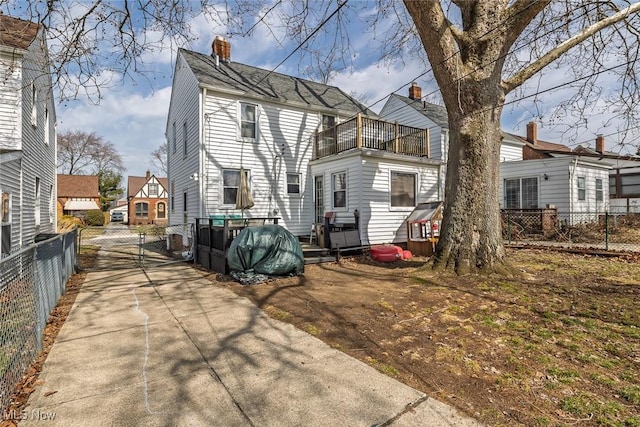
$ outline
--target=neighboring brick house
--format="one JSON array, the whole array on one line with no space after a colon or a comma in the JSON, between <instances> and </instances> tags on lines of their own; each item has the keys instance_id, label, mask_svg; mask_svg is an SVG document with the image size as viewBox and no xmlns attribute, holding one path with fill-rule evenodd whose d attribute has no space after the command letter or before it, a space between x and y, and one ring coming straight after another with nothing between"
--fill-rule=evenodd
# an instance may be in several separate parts
<instances>
[{"instance_id":1,"label":"neighboring brick house","mask_svg":"<svg viewBox=\"0 0 640 427\"><path fill-rule=\"evenodd\" d=\"M154 224L163 225L167 224L168 216L168 196L167 187L168 183L166 178L159 178L147 171L144 177L128 176L128 221L130 225L141 225Z\"/></svg>"},{"instance_id":2,"label":"neighboring brick house","mask_svg":"<svg viewBox=\"0 0 640 427\"><path fill-rule=\"evenodd\" d=\"M89 210L99 210L101 205L100 201L99 186L99 179L97 175L67 175L57 174L57 213L59 218L66 215L81 217Z\"/></svg>"}]
</instances>

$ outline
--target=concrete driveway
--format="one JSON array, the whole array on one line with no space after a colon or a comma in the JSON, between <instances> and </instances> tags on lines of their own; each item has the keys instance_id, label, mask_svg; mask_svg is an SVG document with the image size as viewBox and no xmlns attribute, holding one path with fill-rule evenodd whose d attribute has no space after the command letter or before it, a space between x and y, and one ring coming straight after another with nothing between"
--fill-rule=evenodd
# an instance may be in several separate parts
<instances>
[{"instance_id":1,"label":"concrete driveway","mask_svg":"<svg viewBox=\"0 0 640 427\"><path fill-rule=\"evenodd\" d=\"M188 264L179 262L146 271L140 268L96 271L89 274L70 314L50 352L41 374L39 385L30 399L20 426L346 426L479 426L477 422L461 415L454 409L429 397L326 345L319 340L285 323L269 318L248 300L213 285Z\"/></svg>"}]
</instances>

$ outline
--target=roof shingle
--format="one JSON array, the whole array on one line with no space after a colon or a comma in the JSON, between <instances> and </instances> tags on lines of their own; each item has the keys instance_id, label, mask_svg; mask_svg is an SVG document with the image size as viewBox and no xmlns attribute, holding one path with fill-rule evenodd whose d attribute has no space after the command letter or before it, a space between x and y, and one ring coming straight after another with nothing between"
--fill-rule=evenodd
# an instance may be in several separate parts
<instances>
[{"instance_id":1,"label":"roof shingle","mask_svg":"<svg viewBox=\"0 0 640 427\"><path fill-rule=\"evenodd\" d=\"M207 86L228 90L233 90L268 98L277 102L290 102L333 110L340 110L352 113L361 112L370 116L376 116L376 114L369 110L362 104L336 87L258 68L235 62L227 62L221 61L217 66L213 57L184 49L179 50L200 83Z\"/></svg>"},{"instance_id":2,"label":"roof shingle","mask_svg":"<svg viewBox=\"0 0 640 427\"><path fill-rule=\"evenodd\" d=\"M26 50L36 37L37 36L39 25L32 22L23 20L0 14L0 45L12 48Z\"/></svg>"},{"instance_id":3,"label":"roof shingle","mask_svg":"<svg viewBox=\"0 0 640 427\"><path fill-rule=\"evenodd\" d=\"M95 198L100 196L99 191L99 180L97 175L67 175L57 174L57 197Z\"/></svg>"}]
</instances>

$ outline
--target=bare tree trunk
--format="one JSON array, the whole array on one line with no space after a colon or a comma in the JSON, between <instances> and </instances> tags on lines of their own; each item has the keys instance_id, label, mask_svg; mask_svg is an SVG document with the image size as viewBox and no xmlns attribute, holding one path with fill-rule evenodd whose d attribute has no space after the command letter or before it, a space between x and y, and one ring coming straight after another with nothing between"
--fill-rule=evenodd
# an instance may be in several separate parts
<instances>
[{"instance_id":1,"label":"bare tree trunk","mask_svg":"<svg viewBox=\"0 0 640 427\"><path fill-rule=\"evenodd\" d=\"M499 152L502 137L500 127L500 106L489 109L481 109L468 115L450 116L450 139L448 165L446 177L445 201L442 233L437 247L435 267L453 269L460 275L480 269L495 269L503 264L505 254L502 239L498 196L499 182Z\"/></svg>"}]
</instances>

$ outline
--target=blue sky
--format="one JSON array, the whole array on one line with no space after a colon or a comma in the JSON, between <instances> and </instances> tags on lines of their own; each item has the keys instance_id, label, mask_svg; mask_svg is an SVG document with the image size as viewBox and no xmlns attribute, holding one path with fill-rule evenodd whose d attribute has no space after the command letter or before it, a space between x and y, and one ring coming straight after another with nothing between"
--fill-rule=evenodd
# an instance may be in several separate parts
<instances>
[{"instance_id":1,"label":"blue sky","mask_svg":"<svg viewBox=\"0 0 640 427\"><path fill-rule=\"evenodd\" d=\"M168 48L143 57L145 67L155 72L144 77L123 79L117 75L112 75L113 85L105 91L99 106L86 99L66 102L57 105L58 131L79 130L96 133L114 144L123 157L126 169L124 176L133 175L142 176L147 169L157 173L150 161L150 153L163 143L166 119L170 98L172 71L176 53L175 49ZM354 93L368 105L394 91L406 96L411 82L426 70L423 59L426 55L424 51L412 52L404 56L403 63L379 63L380 39L374 40L372 32L361 23L352 20L350 39L356 50L353 68L336 74L330 83L349 93ZM576 124L573 117L550 117L547 109L567 93L557 90L536 99L505 106L502 120L503 130L524 136L526 123L532 119L538 122L539 138L574 146L578 143L594 144L596 133L611 134L617 132L616 121L609 121L612 115L608 112L590 114L589 119ZM250 37L231 37L231 60L271 70L295 48L296 42L278 43L272 32L263 25L258 25ZM217 35L226 34L226 28L207 22L202 16L189 21L192 31L199 36L197 42L182 47L209 54L212 40ZM535 78L522 90L525 94L551 87L567 79L565 71L551 69L546 72L543 78ZM299 76L299 57L294 55L276 71ZM416 80L423 89L423 95L437 90L432 81L423 77ZM608 150L618 151L622 148L617 145L617 134L605 138ZM371 108L377 112L383 107L384 100Z\"/></svg>"}]
</instances>

